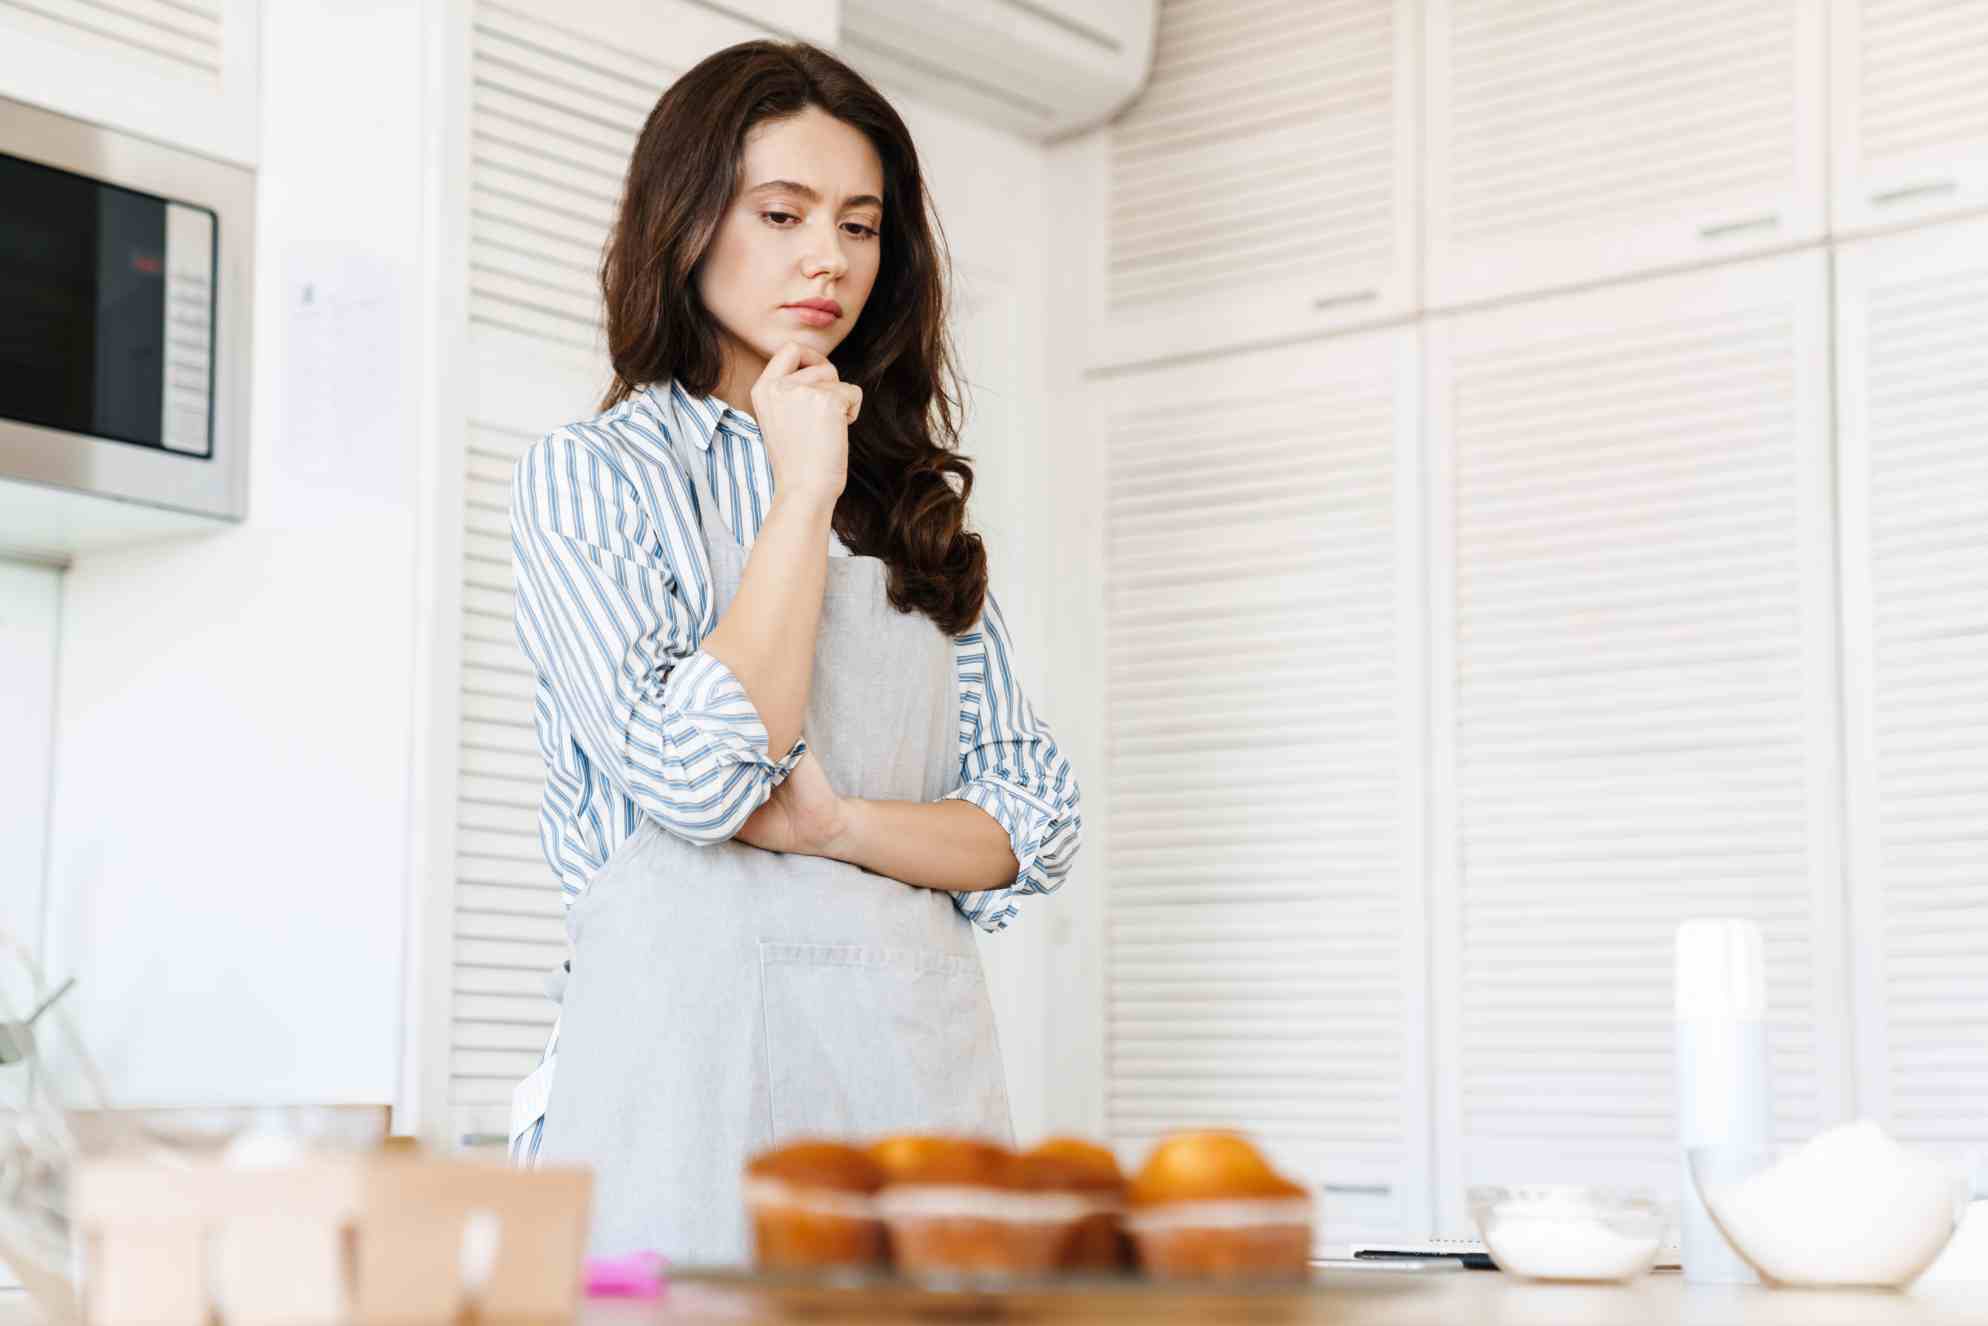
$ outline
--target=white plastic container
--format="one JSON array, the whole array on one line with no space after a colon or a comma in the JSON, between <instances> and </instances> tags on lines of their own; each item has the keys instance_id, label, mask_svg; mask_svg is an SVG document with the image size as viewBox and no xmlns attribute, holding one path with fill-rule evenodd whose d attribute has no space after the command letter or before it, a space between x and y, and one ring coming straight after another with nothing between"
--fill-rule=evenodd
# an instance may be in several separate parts
<instances>
[{"instance_id":1,"label":"white plastic container","mask_svg":"<svg viewBox=\"0 0 1988 1326\"><path fill-rule=\"evenodd\" d=\"M1688 1282L1757 1283L1759 1278L1722 1237L1701 1199L1687 1159L1692 1148L1713 1146L1760 1147L1770 1142L1771 1115L1766 1034L1763 945L1758 926L1746 919L1693 919L1683 922L1677 932L1675 981L1676 1055L1681 1193L1679 1223L1682 1269Z\"/></svg>"}]
</instances>

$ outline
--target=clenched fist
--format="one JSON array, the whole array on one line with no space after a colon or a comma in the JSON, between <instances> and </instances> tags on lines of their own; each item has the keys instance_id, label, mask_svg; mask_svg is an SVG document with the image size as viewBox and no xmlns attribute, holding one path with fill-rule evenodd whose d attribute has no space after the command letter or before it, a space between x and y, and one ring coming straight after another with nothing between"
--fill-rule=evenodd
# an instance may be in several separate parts
<instances>
[{"instance_id":1,"label":"clenched fist","mask_svg":"<svg viewBox=\"0 0 1988 1326\"><path fill-rule=\"evenodd\" d=\"M790 341L777 351L751 389L751 400L773 470L776 492L833 502L846 486L848 459L848 427L860 414L862 389L840 382L835 366L820 352Z\"/></svg>"},{"instance_id":2,"label":"clenched fist","mask_svg":"<svg viewBox=\"0 0 1988 1326\"><path fill-rule=\"evenodd\" d=\"M747 819L735 836L738 841L767 850L819 856L832 856L846 828L843 801L829 783L824 771L811 752L804 755L782 783L775 787L768 800Z\"/></svg>"}]
</instances>

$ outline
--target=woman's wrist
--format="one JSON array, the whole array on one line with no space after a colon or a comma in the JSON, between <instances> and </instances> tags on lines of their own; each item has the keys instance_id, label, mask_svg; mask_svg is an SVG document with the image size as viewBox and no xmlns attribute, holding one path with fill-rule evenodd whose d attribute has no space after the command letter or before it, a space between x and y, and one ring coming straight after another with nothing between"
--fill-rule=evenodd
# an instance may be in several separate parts
<instances>
[{"instance_id":1,"label":"woman's wrist","mask_svg":"<svg viewBox=\"0 0 1988 1326\"><path fill-rule=\"evenodd\" d=\"M818 855L861 866L868 855L868 845L873 839L873 805L864 799L846 796L838 798L837 826L830 838L823 846Z\"/></svg>"},{"instance_id":2,"label":"woman's wrist","mask_svg":"<svg viewBox=\"0 0 1988 1326\"><path fill-rule=\"evenodd\" d=\"M799 518L823 524L831 522L840 493L823 487L802 486L781 487L777 485L769 512L768 519L772 518L773 513L784 509L795 512Z\"/></svg>"}]
</instances>

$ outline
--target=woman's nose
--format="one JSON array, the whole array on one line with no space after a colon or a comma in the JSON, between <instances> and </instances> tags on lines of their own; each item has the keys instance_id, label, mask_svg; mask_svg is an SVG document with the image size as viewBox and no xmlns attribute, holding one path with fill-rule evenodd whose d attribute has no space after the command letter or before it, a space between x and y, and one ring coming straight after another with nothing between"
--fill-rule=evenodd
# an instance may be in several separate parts
<instances>
[{"instance_id":1,"label":"woman's nose","mask_svg":"<svg viewBox=\"0 0 1988 1326\"><path fill-rule=\"evenodd\" d=\"M805 270L810 277L822 274L838 277L847 271L847 258L843 251L839 230L831 230L827 239L819 241L816 247L812 249L805 265Z\"/></svg>"}]
</instances>

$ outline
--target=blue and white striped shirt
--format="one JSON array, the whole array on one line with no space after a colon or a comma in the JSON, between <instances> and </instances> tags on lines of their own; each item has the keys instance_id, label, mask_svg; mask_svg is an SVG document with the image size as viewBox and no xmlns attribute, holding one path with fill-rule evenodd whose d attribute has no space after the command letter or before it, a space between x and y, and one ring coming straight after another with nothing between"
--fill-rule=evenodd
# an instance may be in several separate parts
<instances>
[{"instance_id":1,"label":"blue and white striped shirt","mask_svg":"<svg viewBox=\"0 0 1988 1326\"><path fill-rule=\"evenodd\" d=\"M688 477L669 442L682 429L702 457L725 524L750 549L772 501L771 461L755 421L713 397L693 398L674 383L646 389L593 419L556 430L530 448L515 468L511 509L518 637L535 670L536 731L548 774L540 814L540 842L570 904L645 814L690 842L717 843L732 837L806 751L804 741L776 761L766 728L734 674L700 645L718 621L711 572ZM955 641L960 683L961 786L946 795L978 805L1004 827L1020 868L1014 881L997 889L954 892L957 910L985 930L1001 931L1016 914L1015 898L1057 889L1075 855L1081 829L1078 785L1069 763L1019 687L1006 625L990 592L981 620ZM850 555L831 532L830 555Z\"/></svg>"}]
</instances>

